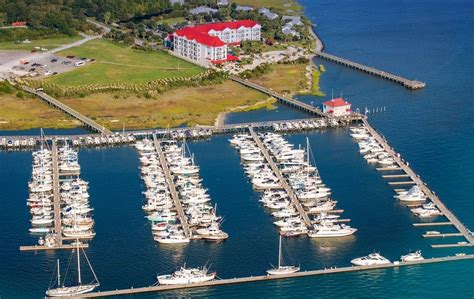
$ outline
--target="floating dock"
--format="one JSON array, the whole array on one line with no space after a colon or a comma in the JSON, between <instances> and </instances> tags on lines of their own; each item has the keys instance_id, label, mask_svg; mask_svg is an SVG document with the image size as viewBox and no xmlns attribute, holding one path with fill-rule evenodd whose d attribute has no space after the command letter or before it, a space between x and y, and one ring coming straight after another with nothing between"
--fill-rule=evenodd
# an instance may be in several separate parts
<instances>
[{"instance_id":1,"label":"floating dock","mask_svg":"<svg viewBox=\"0 0 474 299\"><path fill-rule=\"evenodd\" d=\"M77 249L78 245L68 244L63 244L56 246L52 247L36 245L30 246L20 246L20 251L36 251L55 250L73 250ZM81 243L83 244L79 244L79 248L89 248L88 244Z\"/></svg>"},{"instance_id":2,"label":"floating dock","mask_svg":"<svg viewBox=\"0 0 474 299\"><path fill-rule=\"evenodd\" d=\"M460 237L464 236L460 233L447 233L441 234L442 233L438 234L422 234L423 238L438 238L455 237Z\"/></svg>"},{"instance_id":3,"label":"floating dock","mask_svg":"<svg viewBox=\"0 0 474 299\"><path fill-rule=\"evenodd\" d=\"M255 142L260 149L270 167L279 180L281 186L287 193L291 201L291 202L295 209L299 213L305 224L308 228L312 228L312 223L307 213L299 201L296 195L283 176L281 172L271 157L266 147L251 127L249 131Z\"/></svg>"},{"instance_id":4,"label":"floating dock","mask_svg":"<svg viewBox=\"0 0 474 299\"><path fill-rule=\"evenodd\" d=\"M90 293L81 295L81 297L86 298L101 297L150 293L208 287L258 282L271 281L304 277L318 276L341 273L346 273L367 271L397 268L418 265L457 261L474 259L474 255L464 255L462 256L455 256L427 259L416 262L400 262L397 264L391 264L368 266L354 266L337 268L337 267L326 269L299 272L291 274L281 275L274 275L245 277L216 280L202 283L179 285L163 285L116 290Z\"/></svg>"},{"instance_id":5,"label":"floating dock","mask_svg":"<svg viewBox=\"0 0 474 299\"><path fill-rule=\"evenodd\" d=\"M450 222L424 222L422 223L413 223L413 226L417 227L421 227L438 226L447 226L454 225Z\"/></svg>"},{"instance_id":6,"label":"floating dock","mask_svg":"<svg viewBox=\"0 0 474 299\"><path fill-rule=\"evenodd\" d=\"M402 85L407 88L414 90L416 89L420 89L425 87L426 83L420 81L407 79L403 77L387 72L379 70L375 68L367 66L333 55L324 52L316 51L314 54L321 58L344 65L345 66L359 70L364 72L370 74L386 79L396 82Z\"/></svg>"},{"instance_id":7,"label":"floating dock","mask_svg":"<svg viewBox=\"0 0 474 299\"><path fill-rule=\"evenodd\" d=\"M474 244L469 243L465 242L463 243L445 244L434 244L430 246L433 248L447 248L464 247L470 247L474 246Z\"/></svg>"}]
</instances>

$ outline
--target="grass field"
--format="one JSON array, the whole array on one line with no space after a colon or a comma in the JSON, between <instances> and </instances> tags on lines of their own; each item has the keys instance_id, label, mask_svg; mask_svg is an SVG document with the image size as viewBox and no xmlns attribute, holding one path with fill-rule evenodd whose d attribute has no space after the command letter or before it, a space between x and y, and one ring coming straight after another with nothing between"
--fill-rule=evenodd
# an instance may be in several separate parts
<instances>
[{"instance_id":1,"label":"grass field","mask_svg":"<svg viewBox=\"0 0 474 299\"><path fill-rule=\"evenodd\" d=\"M75 86L96 83L142 83L157 79L181 76L188 76L197 74L203 71L203 69L193 64L187 62L165 53L156 51L150 52L132 49L127 46L117 44L104 39L91 41L78 47L69 49L58 53L63 56L72 55L79 57L93 58L97 60L77 69L56 76L49 79L53 82L62 85Z\"/></svg>"},{"instance_id":2,"label":"grass field","mask_svg":"<svg viewBox=\"0 0 474 299\"><path fill-rule=\"evenodd\" d=\"M308 79L306 76L306 64L277 64L272 66L272 70L271 72L260 77L251 79L254 82L263 86L271 89L279 93L287 94L291 94L299 92L307 89L308 85Z\"/></svg>"},{"instance_id":3,"label":"grass field","mask_svg":"<svg viewBox=\"0 0 474 299\"><path fill-rule=\"evenodd\" d=\"M182 23L186 21L187 20L183 17L175 17L177 18L172 18L160 20L157 21L158 24L162 24L171 25Z\"/></svg>"},{"instance_id":4,"label":"grass field","mask_svg":"<svg viewBox=\"0 0 474 299\"><path fill-rule=\"evenodd\" d=\"M79 36L69 37L67 36L65 37L46 39L31 40L31 44L22 44L24 43L16 44L13 41L9 42L0 42L0 50L26 50L30 51L36 47L46 48L49 50L59 47L66 44L72 43L81 39L83 37Z\"/></svg>"},{"instance_id":5,"label":"grass field","mask_svg":"<svg viewBox=\"0 0 474 299\"><path fill-rule=\"evenodd\" d=\"M234 2L241 5L247 5L255 7L261 7L274 8L280 10L285 11L290 9L294 11L297 11L301 10L301 5L300 7L296 1L297 0L233 0L230 2Z\"/></svg>"},{"instance_id":6,"label":"grass field","mask_svg":"<svg viewBox=\"0 0 474 299\"><path fill-rule=\"evenodd\" d=\"M121 129L124 123L127 129L153 128L160 127L176 127L184 124L193 125L197 124L206 125L212 125L220 112L230 111L238 107L248 110L250 106L267 99L266 95L244 87L231 81L227 81L222 84L202 87L186 88L168 92L150 99L145 98L132 93L96 94L80 98L65 98L60 100L93 119L110 129ZM262 108L261 105L254 108Z\"/></svg>"},{"instance_id":7,"label":"grass field","mask_svg":"<svg viewBox=\"0 0 474 299\"><path fill-rule=\"evenodd\" d=\"M5 94L0 96L0 130L21 130L35 128L69 128L78 126L79 124L62 113L48 106L37 99L33 98L19 99L15 95Z\"/></svg>"}]
</instances>

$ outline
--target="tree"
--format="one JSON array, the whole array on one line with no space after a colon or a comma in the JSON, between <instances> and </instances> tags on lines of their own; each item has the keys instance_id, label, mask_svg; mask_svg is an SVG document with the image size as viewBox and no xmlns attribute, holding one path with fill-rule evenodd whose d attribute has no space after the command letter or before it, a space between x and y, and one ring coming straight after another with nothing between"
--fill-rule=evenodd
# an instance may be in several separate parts
<instances>
[{"instance_id":1,"label":"tree","mask_svg":"<svg viewBox=\"0 0 474 299\"><path fill-rule=\"evenodd\" d=\"M108 24L111 17L111 13L108 11L104 13L104 21L107 25Z\"/></svg>"}]
</instances>

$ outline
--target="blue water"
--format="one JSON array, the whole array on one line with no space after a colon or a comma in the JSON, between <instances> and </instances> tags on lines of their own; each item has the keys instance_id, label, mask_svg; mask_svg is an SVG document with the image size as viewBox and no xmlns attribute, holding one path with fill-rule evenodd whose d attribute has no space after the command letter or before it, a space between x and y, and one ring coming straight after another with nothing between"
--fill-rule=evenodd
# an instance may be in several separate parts
<instances>
[{"instance_id":1,"label":"blue water","mask_svg":"<svg viewBox=\"0 0 474 299\"><path fill-rule=\"evenodd\" d=\"M472 102L473 89L474 41L472 35L474 8L471 1L355 1L303 0L307 16L315 23L328 52L427 82L427 87L419 91L410 91L396 84L324 61L327 71L321 78L321 87L327 95L343 93L357 107L387 107L385 112L370 116L370 120L466 225L474 229L474 204L471 197L474 192L474 118ZM97 233L87 253L102 283L101 290L154 284L156 273L169 273L185 261L190 265L202 265L208 260L221 278L261 274L276 260L278 236L269 215L257 202L258 194L254 193L240 166L238 153L227 142L228 136L221 135L206 141L195 141L189 143L212 199L225 219L222 227L231 235L227 241L217 245L197 241L181 248L160 246L153 242L148 224L141 209L143 186L139 176L138 158L134 149L128 146L97 150L83 149L79 154L83 177L90 182L90 192ZM392 260L412 249L421 249L426 257L451 255L459 251L474 252L464 249L430 249L430 244L452 242L459 240L425 240L420 237L424 230L411 225L417 221L408 210L395 201L391 189L376 171L363 160L345 129L333 129L320 132L286 135L290 142L303 144L308 136L323 179L332 189L339 208L344 209L344 218L352 218L351 225L359 229L355 236L335 241L317 241L306 238L287 239L285 256L305 269L348 265L349 259L377 250ZM371 297L410 298L441 297L472 298L474 294L474 261L451 263L263 283L148 295L142 297L242 297L251 298L274 297ZM26 207L27 185L31 170L31 152L0 152L0 294L1 298L40 298L48 285L56 258L68 261L69 252L20 253L17 246L32 244L36 241L27 234L29 215ZM232 122L306 117L300 112L279 105L278 110L231 114L225 121ZM318 104L327 99L306 97L302 100Z\"/></svg>"}]
</instances>

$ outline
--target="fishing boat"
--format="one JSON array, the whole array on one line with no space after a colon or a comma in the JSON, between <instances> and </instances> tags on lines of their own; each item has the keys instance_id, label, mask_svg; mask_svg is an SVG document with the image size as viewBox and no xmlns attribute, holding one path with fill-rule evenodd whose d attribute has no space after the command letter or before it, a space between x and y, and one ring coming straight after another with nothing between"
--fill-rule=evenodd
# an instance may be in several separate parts
<instances>
[{"instance_id":1,"label":"fishing boat","mask_svg":"<svg viewBox=\"0 0 474 299\"><path fill-rule=\"evenodd\" d=\"M281 275L293 273L300 271L300 267L294 266L285 266L281 264L283 264L282 249L282 238L280 234L279 239L279 244L278 263L278 267L277 267L267 270L267 274L270 275Z\"/></svg>"},{"instance_id":2,"label":"fishing boat","mask_svg":"<svg viewBox=\"0 0 474 299\"><path fill-rule=\"evenodd\" d=\"M76 242L77 246L76 250L77 256L77 274L78 276L77 285L73 286L64 286L64 282L65 281L61 282L60 268L59 263L59 258L57 261L57 285L54 289L50 286L46 292L46 295L50 297L69 297L76 296L90 292L97 288L100 284L94 271L83 249L81 249L92 273L94 278L92 282L87 284L83 284L81 274L80 254L79 241Z\"/></svg>"}]
</instances>

